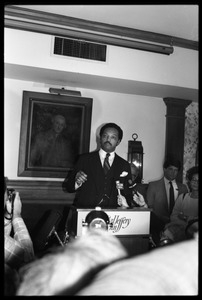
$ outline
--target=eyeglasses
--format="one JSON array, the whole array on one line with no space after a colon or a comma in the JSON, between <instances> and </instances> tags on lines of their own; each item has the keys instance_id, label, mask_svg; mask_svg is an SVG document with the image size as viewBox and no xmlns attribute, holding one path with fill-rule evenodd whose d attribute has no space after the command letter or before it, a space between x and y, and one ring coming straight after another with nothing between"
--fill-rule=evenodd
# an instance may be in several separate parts
<instances>
[{"instance_id":1,"label":"eyeglasses","mask_svg":"<svg viewBox=\"0 0 202 300\"><path fill-rule=\"evenodd\" d=\"M198 184L198 179L192 179L191 182L197 182Z\"/></svg>"}]
</instances>

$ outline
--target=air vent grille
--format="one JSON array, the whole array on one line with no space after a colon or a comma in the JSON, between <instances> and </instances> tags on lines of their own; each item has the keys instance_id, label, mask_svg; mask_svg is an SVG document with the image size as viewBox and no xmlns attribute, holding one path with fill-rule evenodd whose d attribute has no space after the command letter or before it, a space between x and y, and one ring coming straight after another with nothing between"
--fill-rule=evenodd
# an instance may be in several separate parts
<instances>
[{"instance_id":1,"label":"air vent grille","mask_svg":"<svg viewBox=\"0 0 202 300\"><path fill-rule=\"evenodd\" d=\"M106 61L106 45L91 43L85 41L55 37L54 48L54 54L66 56L75 57L100 61Z\"/></svg>"}]
</instances>

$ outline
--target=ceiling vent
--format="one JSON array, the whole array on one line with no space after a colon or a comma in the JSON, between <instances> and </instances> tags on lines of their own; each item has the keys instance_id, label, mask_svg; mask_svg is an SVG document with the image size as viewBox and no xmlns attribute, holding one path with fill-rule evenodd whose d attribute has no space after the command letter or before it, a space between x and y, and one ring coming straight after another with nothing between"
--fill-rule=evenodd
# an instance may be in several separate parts
<instances>
[{"instance_id":1,"label":"ceiling vent","mask_svg":"<svg viewBox=\"0 0 202 300\"><path fill-rule=\"evenodd\" d=\"M58 37L55 37L54 44L54 54L59 55L74 57L99 61L106 61L106 50L107 46L105 45L87 42L87 41L71 39L62 38Z\"/></svg>"}]
</instances>

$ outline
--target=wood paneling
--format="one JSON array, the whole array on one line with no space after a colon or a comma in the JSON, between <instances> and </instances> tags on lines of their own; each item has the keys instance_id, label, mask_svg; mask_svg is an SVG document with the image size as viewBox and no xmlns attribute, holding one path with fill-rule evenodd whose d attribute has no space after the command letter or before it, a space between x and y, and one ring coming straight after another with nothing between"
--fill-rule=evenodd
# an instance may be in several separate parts
<instances>
[{"instance_id":1,"label":"wood paneling","mask_svg":"<svg viewBox=\"0 0 202 300\"><path fill-rule=\"evenodd\" d=\"M73 202L75 195L74 193L71 194L63 191L62 186L62 182L47 181L17 180L8 180L7 184L8 188L13 188L19 192L22 203L22 216L24 220L33 241L35 237L35 229L47 213L49 211L55 211L59 212L61 216L61 220L59 225L59 229L63 230L64 229L70 206ZM44 223L45 226L45 220Z\"/></svg>"},{"instance_id":2,"label":"wood paneling","mask_svg":"<svg viewBox=\"0 0 202 300\"><path fill-rule=\"evenodd\" d=\"M165 156L170 155L174 156L177 159L181 162L181 169L179 172L177 177L178 181L182 182L183 180L183 168L184 146L184 141L185 119L185 111L186 107L193 101L188 100L172 98L165 98L163 99L167 107L166 122L166 135L165 152Z\"/></svg>"},{"instance_id":3,"label":"wood paneling","mask_svg":"<svg viewBox=\"0 0 202 300\"><path fill-rule=\"evenodd\" d=\"M48 204L48 203L55 204L60 204L71 205L74 199L75 195L74 193L68 193L63 191L62 186L62 182L48 181L44 181L22 180L8 180L8 187L14 188L17 192L18 190L20 194L20 196L23 202L28 202Z\"/></svg>"}]
</instances>

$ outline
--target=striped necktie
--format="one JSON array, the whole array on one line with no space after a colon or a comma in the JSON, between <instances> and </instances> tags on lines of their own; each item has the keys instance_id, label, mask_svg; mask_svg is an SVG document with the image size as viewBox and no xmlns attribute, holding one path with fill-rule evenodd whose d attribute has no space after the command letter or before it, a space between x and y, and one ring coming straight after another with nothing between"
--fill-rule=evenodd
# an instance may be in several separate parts
<instances>
[{"instance_id":1,"label":"striped necktie","mask_svg":"<svg viewBox=\"0 0 202 300\"><path fill-rule=\"evenodd\" d=\"M107 153L105 158L104 161L103 167L104 169L105 174L107 174L107 172L108 172L110 168L109 159L110 153Z\"/></svg>"},{"instance_id":2,"label":"striped necktie","mask_svg":"<svg viewBox=\"0 0 202 300\"><path fill-rule=\"evenodd\" d=\"M174 189L171 181L169 182L170 186L169 192L170 206L170 214L171 214L175 203L174 196Z\"/></svg>"}]
</instances>

